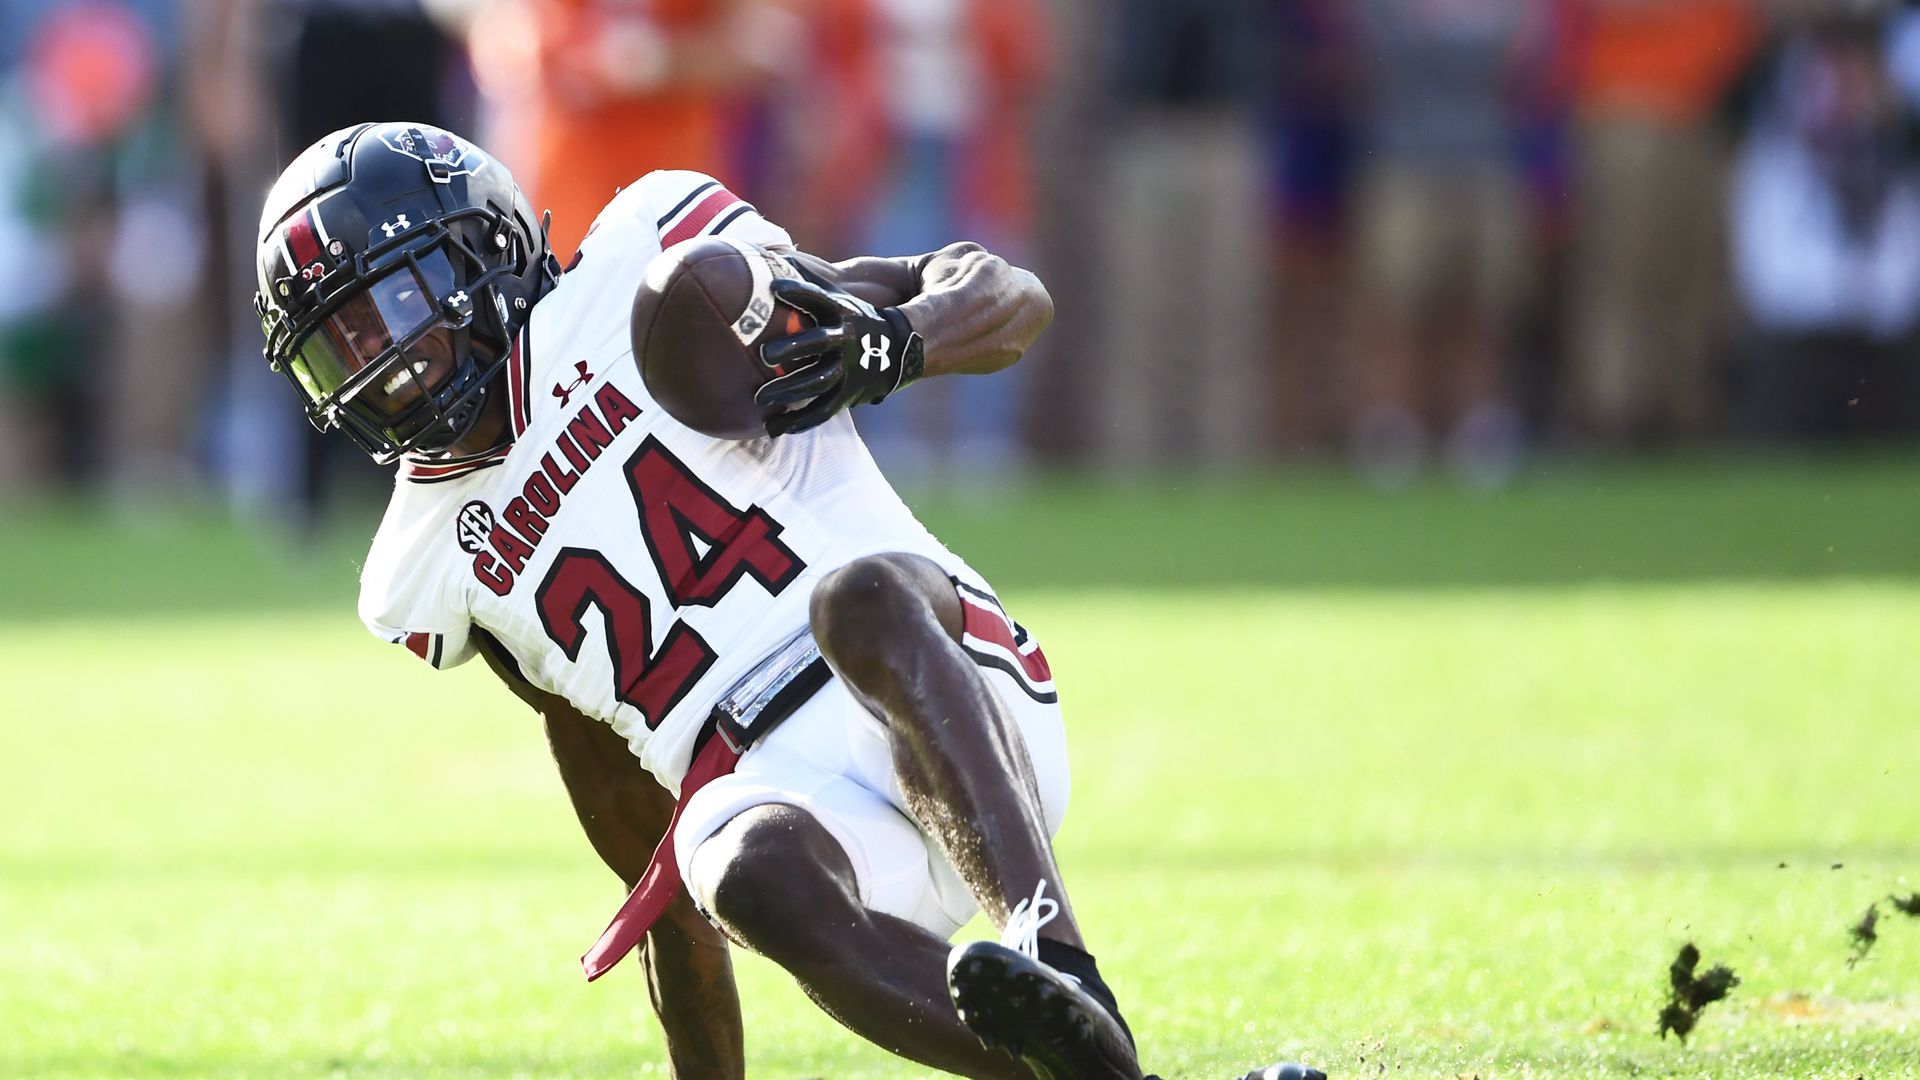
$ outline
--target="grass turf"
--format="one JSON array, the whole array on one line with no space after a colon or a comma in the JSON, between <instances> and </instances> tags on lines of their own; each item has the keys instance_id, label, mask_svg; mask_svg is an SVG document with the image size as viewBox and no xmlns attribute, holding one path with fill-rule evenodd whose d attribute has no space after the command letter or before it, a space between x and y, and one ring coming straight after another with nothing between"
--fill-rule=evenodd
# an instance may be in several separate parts
<instances>
[{"instance_id":1,"label":"grass turf","mask_svg":"<svg viewBox=\"0 0 1920 1080\"><path fill-rule=\"evenodd\" d=\"M1060 676L1075 754L1076 792L1060 847L1077 907L1142 1039L1147 1064L1171 1077L1221 1077L1275 1056L1306 1057L1344 1076L1893 1076L1920 1071L1920 923L1883 907L1880 944L1850 969L1846 929L1871 902L1920 887L1920 668L1920 557L1907 550L1911 469L1880 462L1758 471L1699 468L1544 480L1493 501L1432 490L1389 501L1313 480L1174 491L1054 488L993 508L936 507L937 527L980 561L1043 640ZM508 1077L658 1072L658 1037L633 965L588 988L573 965L620 895L578 836L535 724L477 666L441 676L366 637L353 619L344 538L288 562L202 521L128 534L69 512L36 511L0 528L42 541L43 576L0 586L0 1077ZM755 1076L914 1076L819 1015L775 968L739 958ZM1686 939L1745 980L1684 1046L1652 1035L1668 961ZM1139 576L1179 544L1252 562L1168 582ZM998 522L1032 524L1020 572ZM1141 513L1168 500L1185 508L1171 519ZM1542 548L1561 529L1573 551Z\"/></svg>"}]
</instances>

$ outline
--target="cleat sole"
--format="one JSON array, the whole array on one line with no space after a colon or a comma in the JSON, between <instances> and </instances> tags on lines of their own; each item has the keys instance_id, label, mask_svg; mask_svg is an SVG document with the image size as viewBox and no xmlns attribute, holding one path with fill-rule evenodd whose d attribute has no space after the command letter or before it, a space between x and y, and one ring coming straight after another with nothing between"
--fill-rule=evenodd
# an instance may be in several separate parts
<instances>
[{"instance_id":1,"label":"cleat sole","mask_svg":"<svg viewBox=\"0 0 1920 1080\"><path fill-rule=\"evenodd\" d=\"M949 966L949 986L959 1017L987 1048L1004 1051L1025 1062L1043 1080L1086 1080L1090 1078L1137 1076L1106 1057L1082 1004L1022 955L984 941L957 949ZM1035 1031L1047 1032L1045 1040L1029 1043L1028 1038Z\"/></svg>"}]
</instances>

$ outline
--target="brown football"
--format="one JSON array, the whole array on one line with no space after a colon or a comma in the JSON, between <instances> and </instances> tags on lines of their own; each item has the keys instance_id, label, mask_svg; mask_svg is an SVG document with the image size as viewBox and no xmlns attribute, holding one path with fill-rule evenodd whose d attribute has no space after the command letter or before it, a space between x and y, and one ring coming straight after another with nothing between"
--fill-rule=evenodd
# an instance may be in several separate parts
<instances>
[{"instance_id":1,"label":"brown football","mask_svg":"<svg viewBox=\"0 0 1920 1080\"><path fill-rule=\"evenodd\" d=\"M630 327L633 353L650 396L676 421L707 436L737 440L764 436L768 413L752 400L757 388L780 373L760 362L760 345L796 333L812 323L804 314L775 300L769 286L775 278L799 278L799 273L783 256L756 246L713 236L677 243L650 262L633 304Z\"/></svg>"}]
</instances>

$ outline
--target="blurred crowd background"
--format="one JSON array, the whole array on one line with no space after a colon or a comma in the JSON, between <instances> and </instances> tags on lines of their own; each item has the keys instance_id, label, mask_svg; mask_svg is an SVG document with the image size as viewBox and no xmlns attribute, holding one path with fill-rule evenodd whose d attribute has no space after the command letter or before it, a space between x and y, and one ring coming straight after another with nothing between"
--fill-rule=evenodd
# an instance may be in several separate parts
<instances>
[{"instance_id":1,"label":"blurred crowd background","mask_svg":"<svg viewBox=\"0 0 1920 1080\"><path fill-rule=\"evenodd\" d=\"M211 495L303 518L383 479L347 442L312 437L284 381L265 370L250 302L258 203L276 171L315 138L363 119L421 119L471 135L509 164L537 207L550 208L562 261L616 188L655 167L711 171L821 255L912 253L971 238L1039 271L1055 293L1058 321L1029 362L991 379L939 379L855 418L896 477L972 484L1059 464L1123 473L1339 461L1387 489L1436 473L1497 488L1534 455L1627 453L1687 446L1904 438L1920 426L1920 12L1874 0L0 0L0 494L82 488L141 503Z\"/></svg>"}]
</instances>

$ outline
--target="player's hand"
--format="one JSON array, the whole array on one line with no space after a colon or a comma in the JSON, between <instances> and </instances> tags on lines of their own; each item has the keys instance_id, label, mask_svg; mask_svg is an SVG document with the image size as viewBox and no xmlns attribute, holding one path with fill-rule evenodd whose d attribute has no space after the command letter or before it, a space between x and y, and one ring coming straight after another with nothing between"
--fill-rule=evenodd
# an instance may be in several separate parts
<instances>
[{"instance_id":1,"label":"player's hand","mask_svg":"<svg viewBox=\"0 0 1920 1080\"><path fill-rule=\"evenodd\" d=\"M809 430L854 404L876 404L921 376L924 366L924 341L897 308L879 309L840 289L809 281L782 279L771 284L776 299L807 314L816 323L811 329L761 346L761 359L768 365L787 368L803 365L765 383L754 396L761 408L801 407L774 415L767 423L768 434L775 436Z\"/></svg>"}]
</instances>

